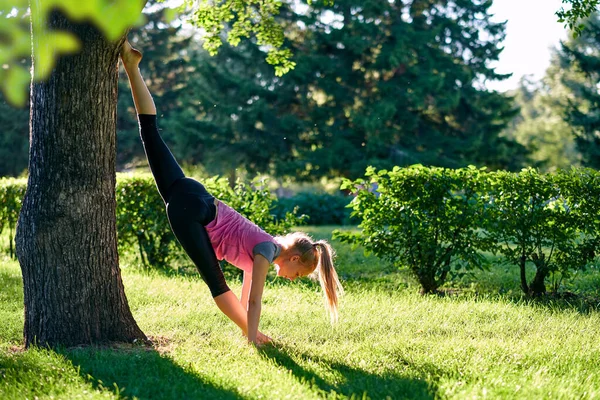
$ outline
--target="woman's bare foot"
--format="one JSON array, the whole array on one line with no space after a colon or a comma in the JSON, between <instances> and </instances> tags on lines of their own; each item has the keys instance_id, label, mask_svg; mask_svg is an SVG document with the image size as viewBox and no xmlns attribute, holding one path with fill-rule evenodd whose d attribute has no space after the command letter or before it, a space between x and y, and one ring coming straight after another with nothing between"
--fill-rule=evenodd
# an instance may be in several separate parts
<instances>
[{"instance_id":1,"label":"woman's bare foot","mask_svg":"<svg viewBox=\"0 0 600 400\"><path fill-rule=\"evenodd\" d=\"M127 39L123 44L120 53L121 59L126 69L131 68L136 68L140 62L142 58L142 53L132 47Z\"/></svg>"}]
</instances>

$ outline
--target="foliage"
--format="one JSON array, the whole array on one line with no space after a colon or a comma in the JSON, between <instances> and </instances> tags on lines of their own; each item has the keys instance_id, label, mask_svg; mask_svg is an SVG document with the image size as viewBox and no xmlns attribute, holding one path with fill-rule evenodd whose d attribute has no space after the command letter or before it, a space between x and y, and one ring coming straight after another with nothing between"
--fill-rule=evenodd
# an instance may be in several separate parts
<instances>
[{"instance_id":1,"label":"foliage","mask_svg":"<svg viewBox=\"0 0 600 400\"><path fill-rule=\"evenodd\" d=\"M100 0L81 2L77 0L46 0L31 2L31 28L33 32L33 57L35 61L34 79L38 80L45 79L50 75L57 56L78 51L80 47L79 39L66 31L47 30L47 22L52 16L52 12L59 10L73 21L88 21L94 25L111 41L118 40L129 27L143 24L143 16L141 12L148 0ZM283 48L284 37L282 28L274 21L274 15L278 13L281 3L275 0L250 1L232 0L223 0L219 2L200 1L197 6L193 0L185 0L181 6L166 5L171 9L170 15L172 20L175 10L184 13L195 7L195 13L189 21L206 32L205 47L214 55L221 42L221 35L227 22L233 24L228 33L228 41L237 46L241 38L255 35L260 45L267 48L267 62L275 66L276 74L282 75L294 67L290 50ZM30 80L28 70L22 67L19 62L21 58L30 54L30 27L28 19L28 0L16 0L0 2L0 32L7 38L0 43L0 64L4 66L0 71L0 88L12 104L24 105L26 97L26 88Z\"/></svg>"},{"instance_id":2,"label":"foliage","mask_svg":"<svg viewBox=\"0 0 600 400\"><path fill-rule=\"evenodd\" d=\"M542 82L535 82L526 77L522 78L517 89L513 92L515 103L519 108L520 112L504 131L504 135L513 138L527 149L527 164L544 172L550 172L579 165L580 161L580 155L576 147L571 128L564 120L564 110L565 88L560 82L560 77L564 72L556 65L550 65Z\"/></svg>"},{"instance_id":3,"label":"foliage","mask_svg":"<svg viewBox=\"0 0 600 400\"><path fill-rule=\"evenodd\" d=\"M144 4L143 0L102 0L81 2L76 0L49 0L39 1L15 0L0 2L0 32L5 39L0 42L0 64L4 66L0 71L0 88L11 103L21 105L25 103L30 77L29 70L21 64L21 59L32 54L30 26L33 33L33 57L35 64L33 71L33 79L40 80L48 78L54 66L56 56L78 51L80 47L79 40L67 31L48 30L47 21L52 18L52 13L58 9L74 21L90 21L110 40L116 40L124 34L127 28L139 22Z\"/></svg>"},{"instance_id":4,"label":"foliage","mask_svg":"<svg viewBox=\"0 0 600 400\"><path fill-rule=\"evenodd\" d=\"M576 206L584 193L562 190L554 176L540 174L535 169L527 168L518 173L499 172L493 175L490 195L493 200L493 216L484 227L498 245L499 252L503 254L508 262L519 267L521 288L525 294L540 295L546 292L545 280L551 274L559 272L563 276L567 276L572 271L583 268L594 257L596 244L580 231L581 223L580 214ZM535 275L531 282L527 281L526 266L528 262L534 263ZM580 173L575 170L566 180L563 172L558 182L567 183L572 179L577 180Z\"/></svg>"},{"instance_id":5,"label":"foliage","mask_svg":"<svg viewBox=\"0 0 600 400\"><path fill-rule=\"evenodd\" d=\"M563 2L572 5L566 11L563 7L555 13L559 17L558 22L564 23L566 28L572 30L574 39L581 35L585 28L585 25L579 21L584 20L597 10L600 0L563 0Z\"/></svg>"},{"instance_id":6,"label":"foliage","mask_svg":"<svg viewBox=\"0 0 600 400\"><path fill-rule=\"evenodd\" d=\"M586 22L587 28L575 39L571 39L563 43L557 54L561 69L561 82L567 89L564 98L565 119L573 130L577 147L582 156L582 162L584 166L596 168L600 167L600 112L598 105L600 104L600 93L598 89L600 82L600 14L595 13Z\"/></svg>"},{"instance_id":7,"label":"foliage","mask_svg":"<svg viewBox=\"0 0 600 400\"><path fill-rule=\"evenodd\" d=\"M14 234L22 203L22 200L25 194L26 186L27 183L25 179L0 178L0 235L6 228L9 232L9 246L8 246L11 259L15 257L14 244Z\"/></svg>"},{"instance_id":8,"label":"foliage","mask_svg":"<svg viewBox=\"0 0 600 400\"><path fill-rule=\"evenodd\" d=\"M361 218L361 232L357 234L338 232L337 236L344 241L360 244L379 257L390 261L399 267L407 266L420 284L424 293L433 293L444 283L449 275L463 272L475 268L485 268L485 262L479 251L491 249L491 242L477 232L487 216L489 206L485 188L486 183L483 171L472 167L454 170L442 168L428 168L419 165L406 168L395 168L391 171L368 168L366 174L367 179L345 180L342 189L358 190L356 197L351 204L353 215Z\"/></svg>"},{"instance_id":9,"label":"foliage","mask_svg":"<svg viewBox=\"0 0 600 400\"><path fill-rule=\"evenodd\" d=\"M339 194L318 193L308 192L301 192L289 198L279 198L276 204L276 212L278 216L284 216L286 212L292 211L296 209L298 214L307 216L306 222L311 225L321 226L322 225L346 225L351 223L350 218L350 210L346 207L352 198Z\"/></svg>"},{"instance_id":10,"label":"foliage","mask_svg":"<svg viewBox=\"0 0 600 400\"><path fill-rule=\"evenodd\" d=\"M449 273L483 267L480 251L489 251L502 254L506 263L518 266L521 289L526 294L536 296L546 292L546 281L550 276L555 277L553 290L557 292L561 280L584 268L595 259L600 243L600 174L590 169L574 169L553 174L540 174L537 170L529 168L516 173L502 171L486 172L473 168L454 170L415 166L404 169L396 168L392 171L368 169L366 175L368 179L343 182L345 188L358 190L356 197L351 204L354 215L361 219L359 233L337 233L342 240L361 245L379 257L390 261L399 267L407 267L418 280L424 292L431 292L444 283ZM527 268L532 263L535 273L529 282Z\"/></svg>"},{"instance_id":11,"label":"foliage","mask_svg":"<svg viewBox=\"0 0 600 400\"><path fill-rule=\"evenodd\" d=\"M194 20L198 26L203 27L206 32L204 47L211 55L215 55L222 42L223 31L229 23L230 28L227 32L227 40L232 45L237 47L242 37L249 38L253 33L256 37L257 44L268 48L267 62L275 66L276 75L280 76L294 68L295 64L291 59L292 54L289 49L281 49L284 43L284 33L282 27L276 23L274 16L278 13L282 3L274 0L222 0L218 2L201 1L194 14Z\"/></svg>"}]
</instances>

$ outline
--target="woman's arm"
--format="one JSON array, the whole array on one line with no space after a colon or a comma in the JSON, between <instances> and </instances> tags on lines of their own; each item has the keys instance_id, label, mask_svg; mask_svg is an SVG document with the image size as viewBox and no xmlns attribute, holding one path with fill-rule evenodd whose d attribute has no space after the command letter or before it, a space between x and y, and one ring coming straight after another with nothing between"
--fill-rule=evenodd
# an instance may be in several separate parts
<instances>
[{"instance_id":1,"label":"woman's arm","mask_svg":"<svg viewBox=\"0 0 600 400\"><path fill-rule=\"evenodd\" d=\"M247 313L248 307L248 302L252 279L252 274L246 271L244 271L243 278L243 282L240 300L241 303L243 308Z\"/></svg>"},{"instance_id":2,"label":"woman's arm","mask_svg":"<svg viewBox=\"0 0 600 400\"><path fill-rule=\"evenodd\" d=\"M259 344L257 340L259 322L261 312L262 296L267 273L270 263L264 256L257 254L254 259L248 304L248 312L247 316L248 326L248 340L253 343Z\"/></svg>"}]
</instances>

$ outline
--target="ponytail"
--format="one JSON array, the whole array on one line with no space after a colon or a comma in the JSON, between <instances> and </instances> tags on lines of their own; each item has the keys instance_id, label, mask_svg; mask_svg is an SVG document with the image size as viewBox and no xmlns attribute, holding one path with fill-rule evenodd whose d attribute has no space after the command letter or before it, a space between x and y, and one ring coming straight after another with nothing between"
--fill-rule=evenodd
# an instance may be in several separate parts
<instances>
[{"instance_id":1,"label":"ponytail","mask_svg":"<svg viewBox=\"0 0 600 400\"><path fill-rule=\"evenodd\" d=\"M343 294L343 290L333 263L333 258L335 254L329 243L323 240L313 243L319 254L317 269L318 278L326 298L326 306L330 314L332 322L336 322L338 318L338 290L340 295Z\"/></svg>"},{"instance_id":2,"label":"ponytail","mask_svg":"<svg viewBox=\"0 0 600 400\"><path fill-rule=\"evenodd\" d=\"M326 307L331 317L332 323L338 320L338 292L343 295L343 290L333 263L334 251L327 241L321 240L314 242L310 236L300 232L295 232L282 237L278 237L278 241L286 248L300 256L300 263L305 266L317 277L324 293L326 300Z\"/></svg>"}]
</instances>

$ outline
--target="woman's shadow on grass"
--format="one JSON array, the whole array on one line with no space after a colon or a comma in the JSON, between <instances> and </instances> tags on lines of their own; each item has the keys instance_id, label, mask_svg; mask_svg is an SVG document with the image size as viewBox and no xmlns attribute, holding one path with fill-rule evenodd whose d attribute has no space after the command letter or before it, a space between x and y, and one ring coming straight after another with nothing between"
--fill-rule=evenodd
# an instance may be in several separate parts
<instances>
[{"instance_id":1,"label":"woman's shadow on grass","mask_svg":"<svg viewBox=\"0 0 600 400\"><path fill-rule=\"evenodd\" d=\"M107 389L113 391L118 397L143 399L221 399L234 400L243 398L234 387L226 387L213 382L192 370L192 366L182 366L177 364L169 357L161 354L151 347L124 345L120 348L100 347L94 347L67 349L59 351L77 367L80 375L98 389Z\"/></svg>"},{"instance_id":2,"label":"woman's shadow on grass","mask_svg":"<svg viewBox=\"0 0 600 400\"><path fill-rule=\"evenodd\" d=\"M328 381L315 372L300 365L290 356L290 352L278 344L277 347L269 345L259 349L262 355L273 362L289 371L301 382L308 383L315 386L326 394L337 393L350 398L393 399L434 399L436 390L424 380L404 377L394 372L386 372L380 375L369 372L343 364L304 354L298 354L298 357L325 365L342 377L342 381L338 383Z\"/></svg>"}]
</instances>

